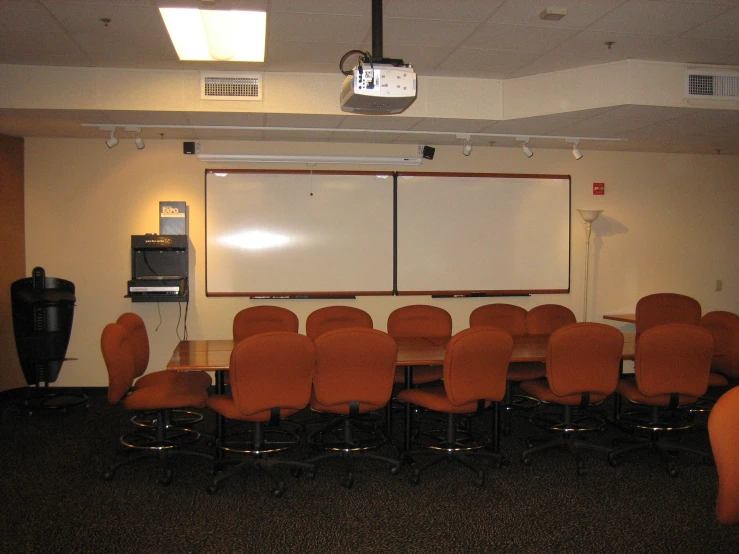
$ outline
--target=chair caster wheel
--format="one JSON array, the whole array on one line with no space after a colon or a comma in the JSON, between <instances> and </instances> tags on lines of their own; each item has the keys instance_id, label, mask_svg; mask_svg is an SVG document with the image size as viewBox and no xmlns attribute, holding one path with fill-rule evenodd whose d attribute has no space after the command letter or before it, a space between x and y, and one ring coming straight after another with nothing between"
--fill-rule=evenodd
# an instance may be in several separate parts
<instances>
[{"instance_id":1,"label":"chair caster wheel","mask_svg":"<svg viewBox=\"0 0 739 554\"><path fill-rule=\"evenodd\" d=\"M103 479L106 481L110 481L114 479L115 473L114 471L108 471L103 475Z\"/></svg>"},{"instance_id":2,"label":"chair caster wheel","mask_svg":"<svg viewBox=\"0 0 739 554\"><path fill-rule=\"evenodd\" d=\"M302 475L303 471L301 468L294 468L289 471L289 472L291 476L297 479L298 478Z\"/></svg>"},{"instance_id":3,"label":"chair caster wheel","mask_svg":"<svg viewBox=\"0 0 739 554\"><path fill-rule=\"evenodd\" d=\"M527 456L523 456L522 459L522 463L527 466L530 466L532 462L531 458Z\"/></svg>"},{"instance_id":4,"label":"chair caster wheel","mask_svg":"<svg viewBox=\"0 0 739 554\"><path fill-rule=\"evenodd\" d=\"M160 478L158 479L158 483L163 486L167 486L171 484L173 475L172 470L165 470L164 475Z\"/></svg>"},{"instance_id":5,"label":"chair caster wheel","mask_svg":"<svg viewBox=\"0 0 739 554\"><path fill-rule=\"evenodd\" d=\"M577 462L577 474L578 476L582 476L586 474L586 470L583 462L579 460Z\"/></svg>"},{"instance_id":6,"label":"chair caster wheel","mask_svg":"<svg viewBox=\"0 0 739 554\"><path fill-rule=\"evenodd\" d=\"M667 467L669 475L675 478L679 476L679 470L675 464L669 463Z\"/></svg>"},{"instance_id":7,"label":"chair caster wheel","mask_svg":"<svg viewBox=\"0 0 739 554\"><path fill-rule=\"evenodd\" d=\"M218 485L214 484L210 484L206 489L206 492L211 495L215 494L216 493L218 489Z\"/></svg>"},{"instance_id":8,"label":"chair caster wheel","mask_svg":"<svg viewBox=\"0 0 739 554\"><path fill-rule=\"evenodd\" d=\"M341 481L341 485L350 490L353 486L354 481L354 477L352 473L348 473Z\"/></svg>"},{"instance_id":9,"label":"chair caster wheel","mask_svg":"<svg viewBox=\"0 0 739 554\"><path fill-rule=\"evenodd\" d=\"M390 473L393 475L397 475L400 471L400 465L392 465L390 469Z\"/></svg>"},{"instance_id":10,"label":"chair caster wheel","mask_svg":"<svg viewBox=\"0 0 739 554\"><path fill-rule=\"evenodd\" d=\"M613 467L617 467L618 466L618 462L614 456L610 454L608 456L608 460L609 464Z\"/></svg>"},{"instance_id":11,"label":"chair caster wheel","mask_svg":"<svg viewBox=\"0 0 739 554\"><path fill-rule=\"evenodd\" d=\"M420 474L416 471L415 470L411 476L410 476L409 480L412 485L418 485L420 481Z\"/></svg>"}]
</instances>

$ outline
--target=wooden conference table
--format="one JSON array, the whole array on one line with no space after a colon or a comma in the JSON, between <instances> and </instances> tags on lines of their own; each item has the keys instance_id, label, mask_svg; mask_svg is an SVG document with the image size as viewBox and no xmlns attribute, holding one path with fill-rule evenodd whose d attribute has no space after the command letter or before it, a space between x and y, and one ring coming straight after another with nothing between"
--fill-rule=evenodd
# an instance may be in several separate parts
<instances>
[{"instance_id":1,"label":"wooden conference table","mask_svg":"<svg viewBox=\"0 0 739 554\"><path fill-rule=\"evenodd\" d=\"M188 340L180 341L167 364L167 370L178 371L214 371L216 378L216 393L221 394L225 392L224 377L225 373L229 368L230 356L235 342L230 339L217 339L215 340ZM412 380L413 366L436 365L443 364L446 340L435 338L418 337L397 339L398 352L396 365L406 368L406 387ZM510 362L544 362L546 358L546 350L548 335L525 335L514 338L514 345ZM635 333L624 333L625 341L621 360L633 360L635 349ZM406 409L404 448L410 448L410 409ZM219 419L217 435L222 436L223 422ZM499 444L494 444L496 451Z\"/></svg>"}]
</instances>

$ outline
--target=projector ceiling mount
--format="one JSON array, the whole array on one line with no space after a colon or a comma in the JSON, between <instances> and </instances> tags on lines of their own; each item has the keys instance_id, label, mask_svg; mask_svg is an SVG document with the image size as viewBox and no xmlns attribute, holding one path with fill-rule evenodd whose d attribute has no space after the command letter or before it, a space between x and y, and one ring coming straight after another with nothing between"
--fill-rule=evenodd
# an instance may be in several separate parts
<instances>
[{"instance_id":1,"label":"projector ceiling mount","mask_svg":"<svg viewBox=\"0 0 739 554\"><path fill-rule=\"evenodd\" d=\"M372 53L359 50L351 50L344 54L340 61L340 71L347 76L343 84L340 96L341 110L354 113L378 115L402 113L416 99L416 76L411 64L405 64L402 59L384 58L383 53L383 37L382 0L372 0ZM350 71L344 69L344 62L355 53L358 57L357 65Z\"/></svg>"}]
</instances>

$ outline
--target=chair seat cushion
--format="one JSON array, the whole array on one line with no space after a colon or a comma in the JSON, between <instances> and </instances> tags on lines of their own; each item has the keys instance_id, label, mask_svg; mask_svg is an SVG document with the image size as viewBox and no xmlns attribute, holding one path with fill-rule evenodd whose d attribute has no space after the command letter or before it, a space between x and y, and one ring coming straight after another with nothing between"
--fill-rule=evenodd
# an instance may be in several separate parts
<instances>
[{"instance_id":1,"label":"chair seat cushion","mask_svg":"<svg viewBox=\"0 0 739 554\"><path fill-rule=\"evenodd\" d=\"M670 405L670 395L644 396L638 388L635 380L620 379L617 386L617 393L631 402L653 406L665 407ZM686 395L679 395L678 403L680 406L695 403L699 398Z\"/></svg>"},{"instance_id":2,"label":"chair seat cushion","mask_svg":"<svg viewBox=\"0 0 739 554\"><path fill-rule=\"evenodd\" d=\"M195 388L208 389L212 383L212 378L208 373L201 371L192 371L188 372L184 371L169 371L165 370L148 373L143 375L134 383L133 388L138 389L150 386L158 386L164 383L184 383Z\"/></svg>"},{"instance_id":3,"label":"chair seat cushion","mask_svg":"<svg viewBox=\"0 0 739 554\"><path fill-rule=\"evenodd\" d=\"M206 390L189 386L186 382L173 382L152 386L143 387L134 390L122 400L124 407L129 410L139 411L181 408L188 407L201 408L205 406L208 397Z\"/></svg>"},{"instance_id":4,"label":"chair seat cushion","mask_svg":"<svg viewBox=\"0 0 739 554\"><path fill-rule=\"evenodd\" d=\"M546 366L544 363L536 362L514 362L509 365L506 376L507 380L517 382L538 379L546 376Z\"/></svg>"},{"instance_id":5,"label":"chair seat cushion","mask_svg":"<svg viewBox=\"0 0 739 554\"><path fill-rule=\"evenodd\" d=\"M563 396L559 396L553 393L548 384L547 380L540 379L538 380L525 381L520 384L520 388L525 392L543 402L563 405L576 406L581 404L582 398L581 394L574 394ZM590 393L590 404L596 404L602 402L608 396L600 393Z\"/></svg>"},{"instance_id":6,"label":"chair seat cushion","mask_svg":"<svg viewBox=\"0 0 739 554\"><path fill-rule=\"evenodd\" d=\"M319 412L330 413L342 415L350 415L350 405L348 402L329 405L321 403L317 398L315 394L315 390L313 390L311 395L310 404L311 408ZM385 407L386 403L381 404L367 403L359 403L359 413L363 414L381 409Z\"/></svg>"},{"instance_id":7,"label":"chair seat cushion","mask_svg":"<svg viewBox=\"0 0 739 554\"><path fill-rule=\"evenodd\" d=\"M723 375L719 373L711 371L709 375L708 387L728 387L729 383L728 379Z\"/></svg>"},{"instance_id":8,"label":"chair seat cushion","mask_svg":"<svg viewBox=\"0 0 739 554\"><path fill-rule=\"evenodd\" d=\"M414 385L430 383L441 380L443 376L443 366L415 366L413 369L413 376L412 380ZM405 367L398 367L395 373L394 382L397 384L405 384Z\"/></svg>"},{"instance_id":9,"label":"chair seat cushion","mask_svg":"<svg viewBox=\"0 0 739 554\"><path fill-rule=\"evenodd\" d=\"M271 418L271 410L265 410L247 415L240 412L231 394L224 395L216 395L208 397L207 402L207 406L228 419L252 422L268 422ZM281 409L280 414L281 418L289 417L298 411L297 409Z\"/></svg>"},{"instance_id":10,"label":"chair seat cushion","mask_svg":"<svg viewBox=\"0 0 739 554\"><path fill-rule=\"evenodd\" d=\"M455 405L449 399L443 386L419 389L407 389L398 393L397 398L398 401L411 403L433 411L457 414L468 414L475 413L479 407L476 401L461 405ZM491 402L485 401L485 407L489 406Z\"/></svg>"}]
</instances>

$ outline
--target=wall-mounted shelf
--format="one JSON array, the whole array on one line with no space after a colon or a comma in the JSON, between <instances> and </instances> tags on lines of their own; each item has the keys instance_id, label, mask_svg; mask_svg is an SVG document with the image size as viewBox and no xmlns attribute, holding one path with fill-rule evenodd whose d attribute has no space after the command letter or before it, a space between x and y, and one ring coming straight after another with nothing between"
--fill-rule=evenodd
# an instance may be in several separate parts
<instances>
[{"instance_id":1,"label":"wall-mounted shelf","mask_svg":"<svg viewBox=\"0 0 739 554\"><path fill-rule=\"evenodd\" d=\"M188 235L149 235L131 235L131 253L132 277L128 284L128 294L124 296L135 302L186 302L189 296L188 269L189 265L188 244Z\"/></svg>"}]
</instances>

